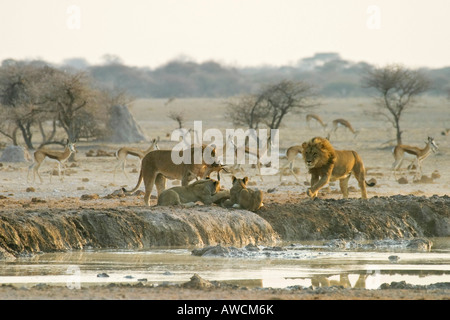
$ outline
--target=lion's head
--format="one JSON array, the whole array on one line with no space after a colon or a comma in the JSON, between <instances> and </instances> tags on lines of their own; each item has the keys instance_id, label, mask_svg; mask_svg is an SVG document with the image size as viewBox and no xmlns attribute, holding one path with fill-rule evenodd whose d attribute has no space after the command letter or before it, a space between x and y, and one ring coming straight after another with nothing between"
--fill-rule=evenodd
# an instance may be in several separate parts
<instances>
[{"instance_id":1,"label":"lion's head","mask_svg":"<svg viewBox=\"0 0 450 320\"><path fill-rule=\"evenodd\" d=\"M319 137L315 137L309 141L302 144L302 154L306 165L308 169L318 168L323 166L328 163L333 162L336 156L335 151L331 144L327 139Z\"/></svg>"},{"instance_id":2,"label":"lion's head","mask_svg":"<svg viewBox=\"0 0 450 320\"><path fill-rule=\"evenodd\" d=\"M205 183L202 185L207 186L207 188L210 190L211 194L212 195L213 195L219 192L221 188L220 182L216 180L208 178L205 179L197 181L198 182L202 181Z\"/></svg>"}]
</instances>

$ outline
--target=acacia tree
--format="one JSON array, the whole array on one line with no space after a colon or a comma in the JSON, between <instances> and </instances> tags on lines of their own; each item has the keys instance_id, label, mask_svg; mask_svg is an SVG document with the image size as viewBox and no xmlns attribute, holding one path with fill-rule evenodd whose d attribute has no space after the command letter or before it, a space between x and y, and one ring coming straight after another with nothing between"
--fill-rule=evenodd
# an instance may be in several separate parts
<instances>
[{"instance_id":1,"label":"acacia tree","mask_svg":"<svg viewBox=\"0 0 450 320\"><path fill-rule=\"evenodd\" d=\"M47 93L46 98L59 124L67 134L69 140L74 141L78 140L83 133L95 126L95 122L93 117L92 110L97 106L96 101L100 92L95 90L92 85L88 76L83 72L69 73L58 70L48 82Z\"/></svg>"},{"instance_id":2,"label":"acacia tree","mask_svg":"<svg viewBox=\"0 0 450 320\"><path fill-rule=\"evenodd\" d=\"M227 117L236 125L245 125L252 129L257 129L261 124L265 124L269 129L279 129L284 117L293 112L312 107L317 105L317 93L312 85L303 81L296 81L284 80L280 82L264 86L258 93L241 97L238 101L228 102Z\"/></svg>"},{"instance_id":3,"label":"acacia tree","mask_svg":"<svg viewBox=\"0 0 450 320\"><path fill-rule=\"evenodd\" d=\"M258 98L262 107L262 112L267 115L264 119L265 124L271 129L279 129L280 126L285 116L292 112L298 111L312 107L317 105L317 95L312 85L304 81L295 81L283 80L281 82L267 86L263 89Z\"/></svg>"},{"instance_id":4,"label":"acacia tree","mask_svg":"<svg viewBox=\"0 0 450 320\"><path fill-rule=\"evenodd\" d=\"M246 126L251 129L257 129L262 122L266 115L263 113L258 96L254 95L244 95L237 99L231 100L225 102L227 107L226 116L234 125L239 126Z\"/></svg>"},{"instance_id":5,"label":"acacia tree","mask_svg":"<svg viewBox=\"0 0 450 320\"><path fill-rule=\"evenodd\" d=\"M52 73L52 69L42 65L28 64L14 61L10 61L0 67L0 115L2 119L0 126L0 133L11 139L14 145L18 145L18 140L17 133L21 133L26 146L31 149L33 148L32 137L33 139L33 125L41 125L46 118L48 111L45 106L45 100L42 95L44 80L48 75Z\"/></svg>"},{"instance_id":6,"label":"acacia tree","mask_svg":"<svg viewBox=\"0 0 450 320\"><path fill-rule=\"evenodd\" d=\"M416 97L425 92L430 88L431 82L423 73L417 70L412 70L396 64L378 68L368 69L363 78L363 83L366 88L373 88L376 92L376 98L377 104L380 109L377 114L382 116L390 122L396 130L396 134L397 144L402 144L402 132L400 126L401 115L405 109L414 103Z\"/></svg>"},{"instance_id":7,"label":"acacia tree","mask_svg":"<svg viewBox=\"0 0 450 320\"><path fill-rule=\"evenodd\" d=\"M87 138L98 137L101 133L100 126L106 123L108 114L108 107L115 103L129 101L123 91L103 90L97 89L86 74L80 72L76 73L69 73L49 66L41 62L32 62L28 63L10 60L1 64L0 71L0 133L12 140L13 145L17 145L20 133L28 149L34 149L33 142L33 135L38 129L42 137L40 146L53 143L62 144L67 137L74 141L81 137ZM63 128L68 136L63 138L57 136L57 128Z\"/></svg>"}]
</instances>

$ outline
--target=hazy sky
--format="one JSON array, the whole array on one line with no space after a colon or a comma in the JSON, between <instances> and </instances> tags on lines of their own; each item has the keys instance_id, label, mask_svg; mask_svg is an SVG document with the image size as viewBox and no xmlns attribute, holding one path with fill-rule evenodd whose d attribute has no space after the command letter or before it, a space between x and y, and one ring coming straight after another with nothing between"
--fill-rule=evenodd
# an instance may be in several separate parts
<instances>
[{"instance_id":1,"label":"hazy sky","mask_svg":"<svg viewBox=\"0 0 450 320\"><path fill-rule=\"evenodd\" d=\"M234 66L282 65L294 63L317 52L338 52L345 59L382 65L387 63L398 62L411 67L427 66L432 67L450 66L450 0L444 0L218 0L38 0L0 0L0 60L7 59L39 58L58 63L68 58L83 57L91 63L99 63L103 54L113 54L122 58L125 64L155 67L177 57L185 55L196 61L214 60Z\"/></svg>"}]
</instances>

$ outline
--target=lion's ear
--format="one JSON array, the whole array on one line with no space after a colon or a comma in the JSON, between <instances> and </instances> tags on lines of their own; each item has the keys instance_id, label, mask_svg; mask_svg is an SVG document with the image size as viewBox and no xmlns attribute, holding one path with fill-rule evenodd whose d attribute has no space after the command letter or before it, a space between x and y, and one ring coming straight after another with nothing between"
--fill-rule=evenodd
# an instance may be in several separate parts
<instances>
[{"instance_id":1,"label":"lion's ear","mask_svg":"<svg viewBox=\"0 0 450 320\"><path fill-rule=\"evenodd\" d=\"M236 178L233 174L232 179L232 183L234 183L236 179Z\"/></svg>"},{"instance_id":2,"label":"lion's ear","mask_svg":"<svg viewBox=\"0 0 450 320\"><path fill-rule=\"evenodd\" d=\"M243 180L244 184L246 185L249 179L248 177L244 177Z\"/></svg>"},{"instance_id":3,"label":"lion's ear","mask_svg":"<svg viewBox=\"0 0 450 320\"><path fill-rule=\"evenodd\" d=\"M302 146L302 149L306 149L307 146L307 142L303 142L301 146Z\"/></svg>"}]
</instances>

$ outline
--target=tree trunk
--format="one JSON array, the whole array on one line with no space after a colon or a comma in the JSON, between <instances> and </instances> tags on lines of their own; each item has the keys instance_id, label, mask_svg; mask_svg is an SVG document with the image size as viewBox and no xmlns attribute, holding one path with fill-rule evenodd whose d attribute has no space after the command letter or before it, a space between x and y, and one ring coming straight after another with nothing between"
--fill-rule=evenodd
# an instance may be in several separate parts
<instances>
[{"instance_id":1,"label":"tree trunk","mask_svg":"<svg viewBox=\"0 0 450 320\"><path fill-rule=\"evenodd\" d=\"M16 124L18 124L18 128L21 130L24 141L28 149L33 150L34 148L32 142L32 134L30 130L29 131L29 126L27 129L20 121Z\"/></svg>"},{"instance_id":2,"label":"tree trunk","mask_svg":"<svg viewBox=\"0 0 450 320\"><path fill-rule=\"evenodd\" d=\"M402 137L401 139L402 131L400 129L399 123L399 119L395 119L396 136L397 140L397 145L403 144L402 143Z\"/></svg>"}]
</instances>

